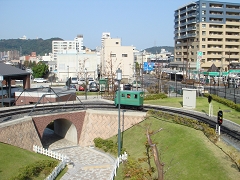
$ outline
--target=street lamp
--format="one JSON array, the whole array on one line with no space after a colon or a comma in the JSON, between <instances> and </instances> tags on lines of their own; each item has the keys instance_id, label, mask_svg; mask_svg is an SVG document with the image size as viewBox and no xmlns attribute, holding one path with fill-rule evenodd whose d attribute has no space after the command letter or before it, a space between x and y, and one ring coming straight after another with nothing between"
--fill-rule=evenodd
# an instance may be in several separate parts
<instances>
[{"instance_id":1,"label":"street lamp","mask_svg":"<svg viewBox=\"0 0 240 180\"><path fill-rule=\"evenodd\" d=\"M86 68L84 69L85 73L85 100L87 100L87 69Z\"/></svg>"},{"instance_id":2,"label":"street lamp","mask_svg":"<svg viewBox=\"0 0 240 180\"><path fill-rule=\"evenodd\" d=\"M67 79L69 79L69 66L67 66L68 71L68 75Z\"/></svg>"},{"instance_id":3,"label":"street lamp","mask_svg":"<svg viewBox=\"0 0 240 180\"><path fill-rule=\"evenodd\" d=\"M68 88L70 88L69 75L69 66L67 66L68 71L67 84Z\"/></svg>"},{"instance_id":4,"label":"street lamp","mask_svg":"<svg viewBox=\"0 0 240 180\"><path fill-rule=\"evenodd\" d=\"M121 148L121 137L120 122L120 84L122 77L122 71L119 67L116 72L117 76L116 80L118 81L118 157L120 156Z\"/></svg>"},{"instance_id":5,"label":"street lamp","mask_svg":"<svg viewBox=\"0 0 240 180\"><path fill-rule=\"evenodd\" d=\"M4 79L2 75L0 75L0 81L1 85L2 97L2 108L3 106L3 87L2 82Z\"/></svg>"}]
</instances>

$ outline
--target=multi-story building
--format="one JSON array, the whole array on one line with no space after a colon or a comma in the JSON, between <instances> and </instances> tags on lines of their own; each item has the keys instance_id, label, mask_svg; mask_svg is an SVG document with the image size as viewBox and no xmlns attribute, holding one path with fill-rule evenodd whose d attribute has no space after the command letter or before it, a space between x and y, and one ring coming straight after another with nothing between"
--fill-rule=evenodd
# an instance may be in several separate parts
<instances>
[{"instance_id":1,"label":"multi-story building","mask_svg":"<svg viewBox=\"0 0 240 180\"><path fill-rule=\"evenodd\" d=\"M121 39L119 38L112 38L110 37L110 33L103 33L102 39L101 58L101 62L100 69L102 78L106 77L108 78L116 73L116 71L119 67L122 71L122 74L123 82L126 83L131 79L133 78L134 74L134 51L135 47L131 46L122 46L121 43Z\"/></svg>"},{"instance_id":2,"label":"multi-story building","mask_svg":"<svg viewBox=\"0 0 240 180\"><path fill-rule=\"evenodd\" d=\"M200 0L188 4L176 10L174 14L175 20L174 30L175 47L174 54L175 58L175 62L179 62L179 64L184 64L183 68L189 72L189 70L206 70L214 64L217 66L220 71L228 71L229 67L227 66L232 62L240 62L240 3L232 3L213 1Z\"/></svg>"},{"instance_id":3,"label":"multi-story building","mask_svg":"<svg viewBox=\"0 0 240 180\"><path fill-rule=\"evenodd\" d=\"M52 47L53 59L51 60L57 61L57 54L62 54L75 53L79 53L83 51L83 35L77 35L77 37L75 37L73 41L52 41Z\"/></svg>"}]
</instances>

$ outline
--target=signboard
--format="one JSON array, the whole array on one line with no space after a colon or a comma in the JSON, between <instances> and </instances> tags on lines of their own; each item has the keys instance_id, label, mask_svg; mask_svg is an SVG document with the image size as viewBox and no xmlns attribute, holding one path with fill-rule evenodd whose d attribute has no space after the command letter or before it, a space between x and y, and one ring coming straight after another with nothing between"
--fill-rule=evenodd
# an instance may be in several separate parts
<instances>
[{"instance_id":1,"label":"signboard","mask_svg":"<svg viewBox=\"0 0 240 180\"><path fill-rule=\"evenodd\" d=\"M143 70L146 71L152 71L154 66L154 63L150 62L144 62Z\"/></svg>"},{"instance_id":2,"label":"signboard","mask_svg":"<svg viewBox=\"0 0 240 180\"><path fill-rule=\"evenodd\" d=\"M200 69L200 65L203 54L203 52L201 51L197 51L197 61L196 68L199 72Z\"/></svg>"}]
</instances>

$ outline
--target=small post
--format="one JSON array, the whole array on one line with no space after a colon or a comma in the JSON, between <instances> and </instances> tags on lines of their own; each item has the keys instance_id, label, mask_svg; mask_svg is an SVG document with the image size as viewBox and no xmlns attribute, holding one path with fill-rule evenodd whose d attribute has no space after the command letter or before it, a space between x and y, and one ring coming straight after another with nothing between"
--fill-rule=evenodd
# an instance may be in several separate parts
<instances>
[{"instance_id":1,"label":"small post","mask_svg":"<svg viewBox=\"0 0 240 180\"><path fill-rule=\"evenodd\" d=\"M2 102L2 108L3 106L3 87L2 83L4 79L5 78L1 75L0 74L0 79L1 87L2 95L2 99L1 104Z\"/></svg>"},{"instance_id":2,"label":"small post","mask_svg":"<svg viewBox=\"0 0 240 180\"><path fill-rule=\"evenodd\" d=\"M213 116L212 115L213 108L212 105L211 100L212 102L212 96L210 95L208 96L209 108L209 117Z\"/></svg>"}]
</instances>

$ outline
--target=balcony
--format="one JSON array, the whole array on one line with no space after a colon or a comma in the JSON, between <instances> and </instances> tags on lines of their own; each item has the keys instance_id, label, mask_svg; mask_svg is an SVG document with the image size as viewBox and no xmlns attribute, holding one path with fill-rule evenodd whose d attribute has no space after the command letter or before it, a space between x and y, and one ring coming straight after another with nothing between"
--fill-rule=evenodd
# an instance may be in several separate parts
<instances>
[{"instance_id":1,"label":"balcony","mask_svg":"<svg viewBox=\"0 0 240 180\"><path fill-rule=\"evenodd\" d=\"M175 24L174 27L174 28L178 28L179 26L179 24Z\"/></svg>"},{"instance_id":2,"label":"balcony","mask_svg":"<svg viewBox=\"0 0 240 180\"><path fill-rule=\"evenodd\" d=\"M186 10L180 10L180 14L186 13Z\"/></svg>"},{"instance_id":3,"label":"balcony","mask_svg":"<svg viewBox=\"0 0 240 180\"><path fill-rule=\"evenodd\" d=\"M191 34L187 34L186 37L196 37L196 33L189 33Z\"/></svg>"},{"instance_id":4,"label":"balcony","mask_svg":"<svg viewBox=\"0 0 240 180\"><path fill-rule=\"evenodd\" d=\"M182 16L181 15L180 20L184 20L188 17L186 16Z\"/></svg>"},{"instance_id":5,"label":"balcony","mask_svg":"<svg viewBox=\"0 0 240 180\"><path fill-rule=\"evenodd\" d=\"M188 24L196 23L196 19L191 20L187 21L187 25Z\"/></svg>"},{"instance_id":6,"label":"balcony","mask_svg":"<svg viewBox=\"0 0 240 180\"><path fill-rule=\"evenodd\" d=\"M198 9L197 8L197 6L190 6L192 7L187 7L187 11L194 10Z\"/></svg>"},{"instance_id":7,"label":"balcony","mask_svg":"<svg viewBox=\"0 0 240 180\"><path fill-rule=\"evenodd\" d=\"M186 28L187 31L194 30L196 30L196 27L190 27Z\"/></svg>"},{"instance_id":8,"label":"balcony","mask_svg":"<svg viewBox=\"0 0 240 180\"><path fill-rule=\"evenodd\" d=\"M225 41L225 44L228 45L240 45L240 43L235 41Z\"/></svg>"}]
</instances>

